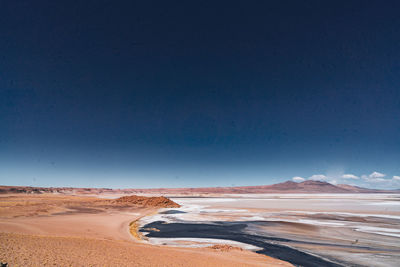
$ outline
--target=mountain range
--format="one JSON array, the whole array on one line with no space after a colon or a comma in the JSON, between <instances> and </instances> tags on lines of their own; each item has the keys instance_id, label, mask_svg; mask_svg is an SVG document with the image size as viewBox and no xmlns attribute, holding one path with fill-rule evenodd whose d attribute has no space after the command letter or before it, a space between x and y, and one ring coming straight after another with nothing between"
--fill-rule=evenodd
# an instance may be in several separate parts
<instances>
[{"instance_id":1,"label":"mountain range","mask_svg":"<svg viewBox=\"0 0 400 267\"><path fill-rule=\"evenodd\" d=\"M289 181L271 185L249 186L227 187L212 187L190 188L165 188L143 189L120 189L98 188L84 188L62 187L41 187L19 186L0 186L0 193L4 194L9 193L38 193L36 194L47 193L74 194L148 194L177 195L215 194L247 194L256 193L260 194L273 193L400 193L400 189L394 190L370 189L344 184L335 185L322 181L308 180L300 183Z\"/></svg>"}]
</instances>

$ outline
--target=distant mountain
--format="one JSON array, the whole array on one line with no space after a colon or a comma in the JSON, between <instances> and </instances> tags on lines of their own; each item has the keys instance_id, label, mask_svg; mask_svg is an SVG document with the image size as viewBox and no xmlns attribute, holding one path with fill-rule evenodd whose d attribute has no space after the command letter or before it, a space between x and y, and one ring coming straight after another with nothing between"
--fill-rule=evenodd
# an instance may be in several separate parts
<instances>
[{"instance_id":1,"label":"distant mountain","mask_svg":"<svg viewBox=\"0 0 400 267\"><path fill-rule=\"evenodd\" d=\"M267 193L400 193L400 190L388 190L370 189L344 184L335 185L321 181L308 180L303 182L298 183L290 181L271 185L251 186L229 187L214 187L192 188L165 188L143 189L119 189L97 188L78 188L64 187L56 188L13 186L0 186L0 193L35 193L39 194L44 193L73 194L83 194L87 195L94 194L149 194L176 195L188 195L211 194L236 194Z\"/></svg>"}]
</instances>

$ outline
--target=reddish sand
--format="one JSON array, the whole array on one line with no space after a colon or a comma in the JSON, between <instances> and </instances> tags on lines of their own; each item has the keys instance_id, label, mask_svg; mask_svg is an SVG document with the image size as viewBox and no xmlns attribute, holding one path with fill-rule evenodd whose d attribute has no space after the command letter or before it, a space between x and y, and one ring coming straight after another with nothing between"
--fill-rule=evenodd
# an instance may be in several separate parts
<instances>
[{"instance_id":1,"label":"reddish sand","mask_svg":"<svg viewBox=\"0 0 400 267\"><path fill-rule=\"evenodd\" d=\"M240 250L240 251L244 250L242 248L236 247L229 245L223 244L225 245L216 244L218 245L214 245L208 248L210 248L211 249L223 251Z\"/></svg>"}]
</instances>

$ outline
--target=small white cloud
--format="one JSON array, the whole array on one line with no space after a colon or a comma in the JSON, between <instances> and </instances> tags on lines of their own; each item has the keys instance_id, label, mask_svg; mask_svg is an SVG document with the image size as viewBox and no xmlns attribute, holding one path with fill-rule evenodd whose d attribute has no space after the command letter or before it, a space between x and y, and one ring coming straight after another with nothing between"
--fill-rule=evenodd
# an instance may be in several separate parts
<instances>
[{"instance_id":1,"label":"small white cloud","mask_svg":"<svg viewBox=\"0 0 400 267\"><path fill-rule=\"evenodd\" d=\"M389 179L384 179L384 178L386 175L385 174L374 171L369 175L368 176L364 175L361 177L368 182L376 183L380 183L390 181Z\"/></svg>"},{"instance_id":2,"label":"small white cloud","mask_svg":"<svg viewBox=\"0 0 400 267\"><path fill-rule=\"evenodd\" d=\"M382 178L386 176L385 174L374 171L374 172L369 175L369 178Z\"/></svg>"},{"instance_id":3,"label":"small white cloud","mask_svg":"<svg viewBox=\"0 0 400 267\"><path fill-rule=\"evenodd\" d=\"M370 182L377 183L385 182L389 181L389 180L382 178L369 178L366 180Z\"/></svg>"},{"instance_id":4,"label":"small white cloud","mask_svg":"<svg viewBox=\"0 0 400 267\"><path fill-rule=\"evenodd\" d=\"M369 175L362 175L361 178L370 186L368 187L390 189L397 188L400 183L400 176L394 176L391 178L385 178L386 176L385 174L377 172L374 172Z\"/></svg>"},{"instance_id":5,"label":"small white cloud","mask_svg":"<svg viewBox=\"0 0 400 267\"><path fill-rule=\"evenodd\" d=\"M328 182L334 185L337 185L338 184L336 180L331 180Z\"/></svg>"},{"instance_id":6,"label":"small white cloud","mask_svg":"<svg viewBox=\"0 0 400 267\"><path fill-rule=\"evenodd\" d=\"M297 177L293 177L292 180L295 182L301 182L305 181L305 179L301 177L295 176Z\"/></svg>"},{"instance_id":7,"label":"small white cloud","mask_svg":"<svg viewBox=\"0 0 400 267\"><path fill-rule=\"evenodd\" d=\"M326 180L327 178L327 176L320 174L316 174L318 175L311 175L313 176L309 177L309 180Z\"/></svg>"},{"instance_id":8,"label":"small white cloud","mask_svg":"<svg viewBox=\"0 0 400 267\"><path fill-rule=\"evenodd\" d=\"M359 179L359 177L355 175L351 174L346 174L342 175L342 178L347 179Z\"/></svg>"}]
</instances>

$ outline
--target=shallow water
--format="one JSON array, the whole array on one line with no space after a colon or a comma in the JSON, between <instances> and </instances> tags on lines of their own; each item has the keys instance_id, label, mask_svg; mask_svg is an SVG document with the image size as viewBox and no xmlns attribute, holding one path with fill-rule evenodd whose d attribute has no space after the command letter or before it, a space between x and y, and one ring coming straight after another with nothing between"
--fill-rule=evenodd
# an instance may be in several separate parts
<instances>
[{"instance_id":1,"label":"shallow water","mask_svg":"<svg viewBox=\"0 0 400 267\"><path fill-rule=\"evenodd\" d=\"M162 221L157 221L144 226L144 228L153 228L158 229L158 231L150 230L140 230L144 232L148 232L147 237L174 238L195 238L218 239L229 240L252 245L261 249L256 252L287 261L293 264L301 266L322 266L331 267L342 266L341 264L335 263L328 260L305 253L287 246L276 244L273 242L277 241L290 242L290 240L285 239L260 236L248 234L243 230L247 227L246 223L214 222L211 224L166 223Z\"/></svg>"}]
</instances>

